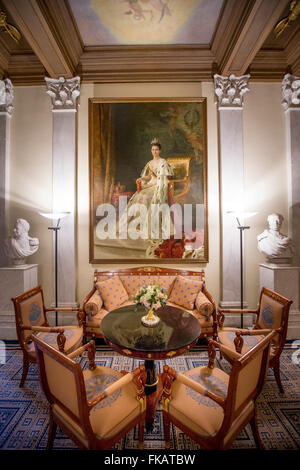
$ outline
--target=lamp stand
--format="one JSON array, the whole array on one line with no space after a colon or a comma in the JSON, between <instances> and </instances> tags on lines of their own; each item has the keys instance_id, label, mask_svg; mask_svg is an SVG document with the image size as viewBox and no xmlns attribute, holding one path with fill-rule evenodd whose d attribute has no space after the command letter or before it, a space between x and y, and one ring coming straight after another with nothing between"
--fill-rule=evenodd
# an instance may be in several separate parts
<instances>
[{"instance_id":1,"label":"lamp stand","mask_svg":"<svg viewBox=\"0 0 300 470\"><path fill-rule=\"evenodd\" d=\"M57 310L58 306L58 269L57 264L58 266L57 260L58 256L58 252L57 248L58 244L57 242L58 238L58 230L60 230L60 226L59 225L60 219L58 219L57 224L56 226L52 226L48 227L49 230L53 230L54 234L54 249L55 253L54 260L54 278L55 298L55 307ZM55 324L57 327L58 319L58 313L56 309L55 314Z\"/></svg>"},{"instance_id":2,"label":"lamp stand","mask_svg":"<svg viewBox=\"0 0 300 470\"><path fill-rule=\"evenodd\" d=\"M249 229L250 229L250 226L247 226L241 225L239 219L236 217L238 224L237 228L240 230L240 286L241 292L240 290L241 298L241 310L243 310L244 285L243 266L243 234L244 230ZM243 314L241 314L241 328L243 328Z\"/></svg>"}]
</instances>

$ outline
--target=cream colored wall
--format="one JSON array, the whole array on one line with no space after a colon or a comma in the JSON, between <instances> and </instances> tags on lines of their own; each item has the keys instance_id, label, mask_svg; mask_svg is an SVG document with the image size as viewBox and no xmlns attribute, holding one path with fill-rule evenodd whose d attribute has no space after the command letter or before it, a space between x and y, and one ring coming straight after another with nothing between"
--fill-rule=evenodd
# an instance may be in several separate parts
<instances>
[{"instance_id":1,"label":"cream colored wall","mask_svg":"<svg viewBox=\"0 0 300 470\"><path fill-rule=\"evenodd\" d=\"M53 300L52 290L53 286L53 268L52 235L48 229L48 221L39 215L37 211L50 211L52 203L52 118L50 97L46 94L45 86L37 87L14 87L14 94L13 111L11 121L11 142L9 206L9 231L10 235L17 218L25 218L30 224L30 235L39 238L40 244L38 252L26 259L29 264L38 264L38 281L44 287L45 299L48 304Z\"/></svg>"},{"instance_id":2,"label":"cream colored wall","mask_svg":"<svg viewBox=\"0 0 300 470\"><path fill-rule=\"evenodd\" d=\"M29 263L39 263L39 282L43 285L47 304L53 301L53 284L52 273L53 265L52 240L47 221L38 215L38 210L50 211L52 199L52 118L50 99L46 93L45 87L15 87L15 96L11 130L10 215L10 228L17 217L23 217L31 223L31 235L40 238L40 250L30 258ZM251 228L246 234L246 299L251 307L256 305L259 289L258 266L264 259L257 249L256 236L266 228L266 218L269 213L279 211L286 219L282 230L287 234L287 180L285 156L285 143L284 114L281 105L281 83L250 83L250 90L245 96L244 113L244 145L246 198L248 210L256 210L260 213L249 221ZM218 304L220 295L219 288L220 280L219 269L220 263L219 180L217 114L212 83L155 83L151 84L107 84L95 85L85 84L81 86L80 105L78 113L77 211L77 298L80 304L92 285L94 266L89 264L89 186L88 163L88 97L207 97L208 145L208 206L209 242L209 263L204 266L208 287ZM110 265L98 266L98 270L106 268Z\"/></svg>"}]
</instances>

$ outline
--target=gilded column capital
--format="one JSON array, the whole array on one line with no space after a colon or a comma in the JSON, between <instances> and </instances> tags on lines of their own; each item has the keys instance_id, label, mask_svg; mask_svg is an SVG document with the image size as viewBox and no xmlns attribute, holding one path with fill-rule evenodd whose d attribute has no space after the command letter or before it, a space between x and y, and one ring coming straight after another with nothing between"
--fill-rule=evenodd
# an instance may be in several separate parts
<instances>
[{"instance_id":1,"label":"gilded column capital","mask_svg":"<svg viewBox=\"0 0 300 470\"><path fill-rule=\"evenodd\" d=\"M53 110L77 110L77 99L80 94L80 77L76 77L68 79L63 78L65 77L60 77L56 79L45 77L46 85L47 89L47 93L51 98Z\"/></svg>"},{"instance_id":2,"label":"gilded column capital","mask_svg":"<svg viewBox=\"0 0 300 470\"><path fill-rule=\"evenodd\" d=\"M282 84L282 93L283 99L282 104L285 110L293 108L300 108L300 77L294 76L290 74L286 74L283 79Z\"/></svg>"},{"instance_id":3,"label":"gilded column capital","mask_svg":"<svg viewBox=\"0 0 300 470\"><path fill-rule=\"evenodd\" d=\"M248 85L248 81L251 75L244 75L237 78L233 73L228 77L215 74L214 77L214 81L216 100L219 109L225 108L236 109L241 109L243 106L243 95L249 90Z\"/></svg>"},{"instance_id":4,"label":"gilded column capital","mask_svg":"<svg viewBox=\"0 0 300 470\"><path fill-rule=\"evenodd\" d=\"M12 104L14 96L14 88L10 79L3 79L5 80L0 80L0 111L9 113L10 115L12 112L13 108Z\"/></svg>"}]
</instances>

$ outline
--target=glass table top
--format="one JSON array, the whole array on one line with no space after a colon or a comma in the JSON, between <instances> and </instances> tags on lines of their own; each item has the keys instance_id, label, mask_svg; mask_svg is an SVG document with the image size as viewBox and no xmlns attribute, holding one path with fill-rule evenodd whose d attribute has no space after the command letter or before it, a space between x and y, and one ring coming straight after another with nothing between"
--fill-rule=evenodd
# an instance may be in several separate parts
<instances>
[{"instance_id":1,"label":"glass table top","mask_svg":"<svg viewBox=\"0 0 300 470\"><path fill-rule=\"evenodd\" d=\"M141 319L147 313L144 307L140 306L131 305L122 307L108 313L101 322L101 329L105 338L115 345L137 351L158 352L166 352L184 347L190 344L198 338L201 332L201 328L197 318L188 312L172 306L165 306L154 313L160 318L160 322L153 327L146 327L141 323Z\"/></svg>"}]
</instances>

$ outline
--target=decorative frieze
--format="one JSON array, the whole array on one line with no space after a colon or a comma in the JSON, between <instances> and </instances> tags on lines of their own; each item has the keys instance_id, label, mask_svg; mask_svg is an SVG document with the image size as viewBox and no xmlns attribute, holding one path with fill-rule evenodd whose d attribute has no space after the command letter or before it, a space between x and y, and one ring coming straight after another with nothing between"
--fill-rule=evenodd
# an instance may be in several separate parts
<instances>
[{"instance_id":1,"label":"decorative frieze","mask_svg":"<svg viewBox=\"0 0 300 470\"><path fill-rule=\"evenodd\" d=\"M290 74L286 74L283 79L282 84L282 93L283 99L282 104L285 109L286 110L290 108L300 108L300 77L294 76Z\"/></svg>"},{"instance_id":2,"label":"decorative frieze","mask_svg":"<svg viewBox=\"0 0 300 470\"><path fill-rule=\"evenodd\" d=\"M215 74L214 76L215 94L217 99L216 102L218 104L218 108L241 108L243 105L243 95L249 90L248 85L248 81L251 75L244 75L237 78L233 73L228 77L222 76Z\"/></svg>"},{"instance_id":3,"label":"decorative frieze","mask_svg":"<svg viewBox=\"0 0 300 470\"><path fill-rule=\"evenodd\" d=\"M10 79L3 79L5 80L0 80L0 112L8 112L10 115L13 109L13 108L12 104L14 96L14 89L12 83Z\"/></svg>"},{"instance_id":4,"label":"decorative frieze","mask_svg":"<svg viewBox=\"0 0 300 470\"><path fill-rule=\"evenodd\" d=\"M76 110L77 106L77 99L80 94L80 77L75 77L70 79L66 79L63 77L56 79L45 77L46 85L47 89L47 93L51 98L53 110L62 110L71 109Z\"/></svg>"}]
</instances>

